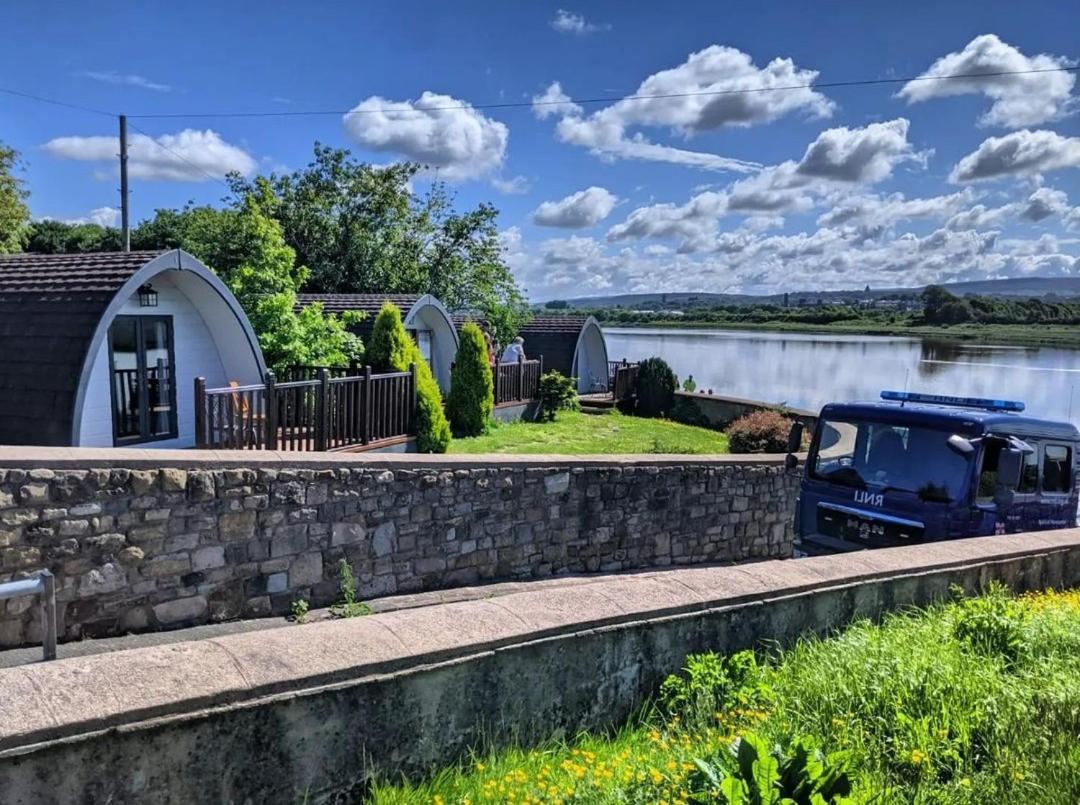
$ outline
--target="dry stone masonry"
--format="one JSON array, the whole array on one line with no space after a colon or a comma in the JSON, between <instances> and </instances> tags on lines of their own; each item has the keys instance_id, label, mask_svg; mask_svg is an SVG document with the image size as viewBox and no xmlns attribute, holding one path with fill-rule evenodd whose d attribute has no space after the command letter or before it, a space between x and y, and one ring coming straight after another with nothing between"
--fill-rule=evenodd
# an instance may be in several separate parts
<instances>
[{"instance_id":1,"label":"dry stone masonry","mask_svg":"<svg viewBox=\"0 0 1080 805\"><path fill-rule=\"evenodd\" d=\"M791 519L798 480L775 462L705 461L672 466L633 460L570 466L472 461L423 463L418 459L391 469L358 461L330 463L324 468L246 468L200 461L198 470L176 466L151 469L0 469L0 582L20 578L45 566L57 575L59 634L68 640L286 612L295 599L306 598L315 606L330 604L339 596L338 560L346 559L354 569L363 598L509 579L790 556L792 549ZM41 640L34 599L0 601L0 646L17 646Z\"/></svg>"}]
</instances>

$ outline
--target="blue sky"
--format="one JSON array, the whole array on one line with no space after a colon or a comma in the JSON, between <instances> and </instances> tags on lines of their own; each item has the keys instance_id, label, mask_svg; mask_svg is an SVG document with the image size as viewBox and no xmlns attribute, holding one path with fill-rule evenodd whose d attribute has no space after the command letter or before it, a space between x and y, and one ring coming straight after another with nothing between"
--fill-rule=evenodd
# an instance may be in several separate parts
<instances>
[{"instance_id":1,"label":"blue sky","mask_svg":"<svg viewBox=\"0 0 1080 805\"><path fill-rule=\"evenodd\" d=\"M1004 276L1080 274L1080 104L1075 72L1044 72L990 79L726 94L689 94L855 80L1076 66L1080 6L1058 3L687 3L561 2L417 3L386 3L18 4L6 11L0 86L116 113L185 116L131 119L134 125L189 160L185 163L133 130L132 207L136 221L161 206L218 202L226 189L205 176L302 167L316 138L380 164L407 156L436 166L466 206L488 199L498 206L508 260L534 299L654 290L747 291L913 285L930 281ZM113 221L118 203L113 118L0 95L0 138L22 152L34 216ZM324 117L198 118L196 112L334 111ZM682 96L579 104L573 100L635 95ZM467 108L501 103L524 103L518 108Z\"/></svg>"}]
</instances>

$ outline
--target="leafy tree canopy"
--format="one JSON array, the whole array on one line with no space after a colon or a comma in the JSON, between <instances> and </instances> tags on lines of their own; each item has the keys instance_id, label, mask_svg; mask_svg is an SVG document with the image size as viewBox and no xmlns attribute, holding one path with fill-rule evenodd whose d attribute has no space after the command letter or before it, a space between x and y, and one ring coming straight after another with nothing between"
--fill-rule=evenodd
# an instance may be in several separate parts
<instances>
[{"instance_id":1,"label":"leafy tree canopy","mask_svg":"<svg viewBox=\"0 0 1080 805\"><path fill-rule=\"evenodd\" d=\"M30 213L25 201L28 196L23 181L14 174L19 167L19 153L0 142L0 254L17 252L22 249L28 232L30 221Z\"/></svg>"},{"instance_id":2,"label":"leafy tree canopy","mask_svg":"<svg viewBox=\"0 0 1080 805\"><path fill-rule=\"evenodd\" d=\"M243 195L265 186L274 197L270 212L281 224L286 242L295 250L299 261L312 269L307 287L314 292L393 293L432 293L453 310L472 310L484 318L499 343L507 343L527 316L524 298L504 260L498 237L496 208L487 203L460 214L454 209L452 197L444 184L435 181L423 195L415 193L410 185L422 167L412 162L379 167L354 160L348 151L316 144L313 161L305 168L292 173L246 180L236 176L230 180L235 193Z\"/></svg>"},{"instance_id":3,"label":"leafy tree canopy","mask_svg":"<svg viewBox=\"0 0 1080 805\"><path fill-rule=\"evenodd\" d=\"M87 253L107 251L117 251L121 249L121 237L119 229L106 227L91 223L73 224L52 220L41 220L33 223L29 230L26 251L44 254Z\"/></svg>"},{"instance_id":4,"label":"leafy tree canopy","mask_svg":"<svg viewBox=\"0 0 1080 805\"><path fill-rule=\"evenodd\" d=\"M212 267L238 298L258 337L268 365L279 372L289 365L341 365L360 357L363 348L358 339L346 327L360 318L352 313L340 318L323 314L321 305L312 305L297 311L297 293L309 276L308 269L297 263L294 251L284 241L280 225L266 210L273 202L264 185L257 185L231 207L224 209L188 206L181 210L158 210L154 218L142 223L132 234L133 249L182 248Z\"/></svg>"}]
</instances>

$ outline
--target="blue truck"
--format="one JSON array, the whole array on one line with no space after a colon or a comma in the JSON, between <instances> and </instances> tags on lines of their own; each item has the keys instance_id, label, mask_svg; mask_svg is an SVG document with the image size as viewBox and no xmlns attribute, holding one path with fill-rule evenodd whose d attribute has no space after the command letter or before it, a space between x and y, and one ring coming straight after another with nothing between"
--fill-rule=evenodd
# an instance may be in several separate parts
<instances>
[{"instance_id":1,"label":"blue truck","mask_svg":"<svg viewBox=\"0 0 1080 805\"><path fill-rule=\"evenodd\" d=\"M880 402L834 403L823 407L809 448L795 514L796 554L813 555L988 535L1076 527L1080 494L1080 432L1073 424L1025 416L1020 402L885 391ZM789 447L793 454L801 442L801 425L794 426ZM789 467L796 466L794 455L788 455Z\"/></svg>"}]
</instances>

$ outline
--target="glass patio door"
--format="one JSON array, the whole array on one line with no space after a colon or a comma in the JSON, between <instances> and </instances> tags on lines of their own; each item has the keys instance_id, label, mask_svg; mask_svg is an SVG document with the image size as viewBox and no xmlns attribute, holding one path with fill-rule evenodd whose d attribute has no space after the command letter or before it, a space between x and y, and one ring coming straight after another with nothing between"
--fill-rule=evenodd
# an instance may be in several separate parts
<instances>
[{"instance_id":1,"label":"glass patio door","mask_svg":"<svg viewBox=\"0 0 1080 805\"><path fill-rule=\"evenodd\" d=\"M117 316L110 328L110 367L114 437L115 444L128 444L177 437L175 376L172 319L166 316Z\"/></svg>"}]
</instances>

